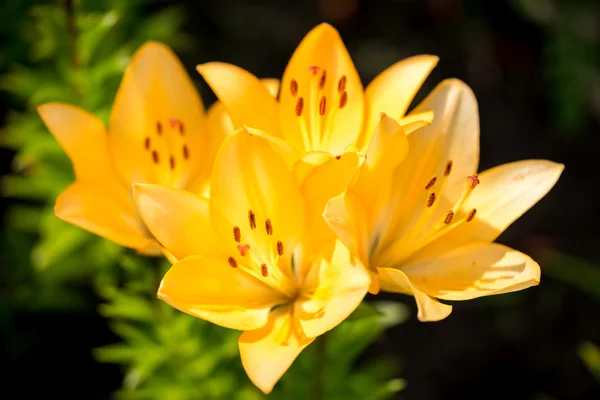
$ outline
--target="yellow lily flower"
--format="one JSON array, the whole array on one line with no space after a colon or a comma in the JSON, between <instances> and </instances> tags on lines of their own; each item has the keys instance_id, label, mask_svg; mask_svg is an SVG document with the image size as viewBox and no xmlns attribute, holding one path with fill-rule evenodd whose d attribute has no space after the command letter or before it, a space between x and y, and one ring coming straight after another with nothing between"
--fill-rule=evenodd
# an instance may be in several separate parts
<instances>
[{"instance_id":1,"label":"yellow lily flower","mask_svg":"<svg viewBox=\"0 0 600 400\"><path fill-rule=\"evenodd\" d=\"M43 121L71 159L77 180L63 191L56 200L55 213L59 218L120 244L144 252L156 252L156 243L140 219L132 197L132 182L158 183L169 186L201 192L206 189L214 156L223 138L233 128L221 104L216 104L205 114L202 102L189 76L175 54L163 44L148 42L136 51L120 85L112 111L108 130L98 118L75 106L59 103L48 103L37 108Z\"/></svg>"},{"instance_id":2,"label":"yellow lily flower","mask_svg":"<svg viewBox=\"0 0 600 400\"><path fill-rule=\"evenodd\" d=\"M278 100L269 94L258 78L240 68L230 64L215 62L199 65L197 69L223 103L236 126L246 125L263 131L285 140L301 153L318 152L340 155L347 149L364 150L369 142L380 112L385 112L397 119L407 132L429 123L434 115L427 110L405 114L414 96L437 62L437 56L421 55L403 60L388 68L371 82L364 90L354 65L337 31L329 24L321 24L310 31L302 41L291 58L284 73Z\"/></svg>"},{"instance_id":3,"label":"yellow lily flower","mask_svg":"<svg viewBox=\"0 0 600 400\"><path fill-rule=\"evenodd\" d=\"M371 284L368 272L340 241L335 239L322 243L319 250L309 253L303 250L304 240L314 233L305 229L311 208L305 202L301 189L281 156L280 147L263 135L249 134L247 130L240 130L225 140L216 158L210 184L210 200L191 193L157 185L137 184L134 189L136 202L145 223L160 243L178 260L164 276L157 296L172 306L182 311L225 327L244 331L239 338L239 351L244 368L253 383L265 393L269 393L300 352L318 336L338 325L359 305ZM322 183L322 179L306 177L303 185L316 187Z\"/></svg>"},{"instance_id":4,"label":"yellow lily flower","mask_svg":"<svg viewBox=\"0 0 600 400\"><path fill-rule=\"evenodd\" d=\"M459 80L448 80L441 83L414 111L433 110L436 116L432 124L406 135L401 126L388 116L382 115L358 175L345 193L329 200L323 217L351 251L358 255L372 273L372 293L382 290L410 294L415 297L418 307L418 318L423 321L441 320L450 314L452 307L436 300L465 300L483 296L520 290L540 283L540 269L538 264L525 254L493 242L510 224L531 207L553 187L563 170L564 165L544 160L528 160L509 163L476 174L479 158L479 127L477 102L470 88Z\"/></svg>"}]
</instances>

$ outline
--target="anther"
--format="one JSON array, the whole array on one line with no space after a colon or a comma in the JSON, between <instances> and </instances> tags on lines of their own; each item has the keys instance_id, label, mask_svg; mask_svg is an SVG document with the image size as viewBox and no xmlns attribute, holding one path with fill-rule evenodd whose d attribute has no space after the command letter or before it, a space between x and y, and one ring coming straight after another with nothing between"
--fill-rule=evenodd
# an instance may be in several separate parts
<instances>
[{"instance_id":1,"label":"anther","mask_svg":"<svg viewBox=\"0 0 600 400\"><path fill-rule=\"evenodd\" d=\"M454 216L454 212L451 210L449 210L445 218L444 222L447 226L448 225L452 222Z\"/></svg>"},{"instance_id":2,"label":"anther","mask_svg":"<svg viewBox=\"0 0 600 400\"><path fill-rule=\"evenodd\" d=\"M466 219L466 222L469 222L473 220L477 212L477 211L474 207L469 213Z\"/></svg>"},{"instance_id":3,"label":"anther","mask_svg":"<svg viewBox=\"0 0 600 400\"><path fill-rule=\"evenodd\" d=\"M272 224L270 219L267 219L265 223L265 226L267 235L271 236L273 233L273 229Z\"/></svg>"},{"instance_id":4,"label":"anther","mask_svg":"<svg viewBox=\"0 0 600 400\"><path fill-rule=\"evenodd\" d=\"M184 145L183 148L183 156L185 160L189 159L189 150L187 146L188 145Z\"/></svg>"},{"instance_id":5,"label":"anther","mask_svg":"<svg viewBox=\"0 0 600 400\"><path fill-rule=\"evenodd\" d=\"M234 257L229 257L228 259L229 265L233 268L237 268L238 266L237 262Z\"/></svg>"},{"instance_id":6,"label":"anther","mask_svg":"<svg viewBox=\"0 0 600 400\"><path fill-rule=\"evenodd\" d=\"M283 254L284 249L283 244L281 241L277 241L277 252L279 256L282 256Z\"/></svg>"},{"instance_id":7,"label":"anther","mask_svg":"<svg viewBox=\"0 0 600 400\"><path fill-rule=\"evenodd\" d=\"M172 156L170 156L170 168L174 170L175 168L175 158Z\"/></svg>"},{"instance_id":8,"label":"anther","mask_svg":"<svg viewBox=\"0 0 600 400\"><path fill-rule=\"evenodd\" d=\"M338 82L338 89L339 93L341 93L345 92L345 91L347 80L346 75L342 76Z\"/></svg>"},{"instance_id":9,"label":"anther","mask_svg":"<svg viewBox=\"0 0 600 400\"><path fill-rule=\"evenodd\" d=\"M433 176L428 182L425 187L426 190L428 190L432 188L435 185L437 178L436 176Z\"/></svg>"},{"instance_id":10,"label":"anther","mask_svg":"<svg viewBox=\"0 0 600 400\"><path fill-rule=\"evenodd\" d=\"M348 97L348 95L346 91L344 91L341 96L339 102L339 109L343 109L347 103Z\"/></svg>"},{"instance_id":11,"label":"anther","mask_svg":"<svg viewBox=\"0 0 600 400\"><path fill-rule=\"evenodd\" d=\"M303 110L304 102L302 97L299 97L297 100L295 108L295 112L297 116L301 116Z\"/></svg>"},{"instance_id":12,"label":"anther","mask_svg":"<svg viewBox=\"0 0 600 400\"><path fill-rule=\"evenodd\" d=\"M237 249L240 253L241 256L246 256L248 251L250 248L249 244L239 244L238 246L237 244Z\"/></svg>"},{"instance_id":13,"label":"anther","mask_svg":"<svg viewBox=\"0 0 600 400\"><path fill-rule=\"evenodd\" d=\"M159 163L159 156L156 150L153 150L152 155L154 163L157 164Z\"/></svg>"},{"instance_id":14,"label":"anther","mask_svg":"<svg viewBox=\"0 0 600 400\"><path fill-rule=\"evenodd\" d=\"M445 167L444 172L444 176L449 176L451 172L453 164L453 162L452 160L448 160Z\"/></svg>"},{"instance_id":15,"label":"anther","mask_svg":"<svg viewBox=\"0 0 600 400\"><path fill-rule=\"evenodd\" d=\"M336 160L340 160L342 156L341 155L337 155L336 157L335 155Z\"/></svg>"},{"instance_id":16,"label":"anther","mask_svg":"<svg viewBox=\"0 0 600 400\"><path fill-rule=\"evenodd\" d=\"M157 121L156 124L156 130L159 136L162 134L162 125L160 121Z\"/></svg>"},{"instance_id":17,"label":"anther","mask_svg":"<svg viewBox=\"0 0 600 400\"><path fill-rule=\"evenodd\" d=\"M320 69L318 66L310 66L308 69L310 73L312 73L313 76L317 74Z\"/></svg>"},{"instance_id":18,"label":"anther","mask_svg":"<svg viewBox=\"0 0 600 400\"><path fill-rule=\"evenodd\" d=\"M326 97L324 96L322 96L320 100L319 107L319 112L320 116L324 116L326 111Z\"/></svg>"},{"instance_id":19,"label":"anther","mask_svg":"<svg viewBox=\"0 0 600 400\"><path fill-rule=\"evenodd\" d=\"M296 97L298 90L298 84L296 80L292 79L290 83L290 91L293 97Z\"/></svg>"},{"instance_id":20,"label":"anther","mask_svg":"<svg viewBox=\"0 0 600 400\"><path fill-rule=\"evenodd\" d=\"M248 214L249 224L251 229L255 229L256 227L256 217L253 211L249 209Z\"/></svg>"},{"instance_id":21,"label":"anther","mask_svg":"<svg viewBox=\"0 0 600 400\"><path fill-rule=\"evenodd\" d=\"M237 243L240 243L241 239L241 231L239 227L235 226L233 229L233 233L234 239Z\"/></svg>"},{"instance_id":22,"label":"anther","mask_svg":"<svg viewBox=\"0 0 600 400\"><path fill-rule=\"evenodd\" d=\"M428 208L432 206L436 200L436 196L434 192L433 192L429 194L426 204L426 208L427 206Z\"/></svg>"},{"instance_id":23,"label":"anther","mask_svg":"<svg viewBox=\"0 0 600 400\"><path fill-rule=\"evenodd\" d=\"M467 179L467 183L470 188L473 189L480 183L480 181L477 174L473 174L472 176L468 176Z\"/></svg>"},{"instance_id":24,"label":"anther","mask_svg":"<svg viewBox=\"0 0 600 400\"><path fill-rule=\"evenodd\" d=\"M323 90L325 86L326 80L326 71L324 70L319 82L319 89Z\"/></svg>"},{"instance_id":25,"label":"anther","mask_svg":"<svg viewBox=\"0 0 600 400\"><path fill-rule=\"evenodd\" d=\"M262 264L261 267L261 274L263 277L267 277L268 275L268 269L266 265L267 264Z\"/></svg>"},{"instance_id":26,"label":"anther","mask_svg":"<svg viewBox=\"0 0 600 400\"><path fill-rule=\"evenodd\" d=\"M149 150L151 142L150 137L146 137L144 142L144 146L146 150Z\"/></svg>"}]
</instances>

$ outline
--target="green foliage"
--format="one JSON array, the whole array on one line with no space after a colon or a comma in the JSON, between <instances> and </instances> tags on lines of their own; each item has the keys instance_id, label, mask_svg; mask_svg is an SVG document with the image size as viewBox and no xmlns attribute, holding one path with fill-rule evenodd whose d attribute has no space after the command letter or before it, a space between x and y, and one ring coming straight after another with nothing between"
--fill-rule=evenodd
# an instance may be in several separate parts
<instances>
[{"instance_id":1,"label":"green foliage","mask_svg":"<svg viewBox=\"0 0 600 400\"><path fill-rule=\"evenodd\" d=\"M597 346L589 342L584 342L579 348L578 352L580 357L585 364L598 382L600 385L600 348Z\"/></svg>"}]
</instances>

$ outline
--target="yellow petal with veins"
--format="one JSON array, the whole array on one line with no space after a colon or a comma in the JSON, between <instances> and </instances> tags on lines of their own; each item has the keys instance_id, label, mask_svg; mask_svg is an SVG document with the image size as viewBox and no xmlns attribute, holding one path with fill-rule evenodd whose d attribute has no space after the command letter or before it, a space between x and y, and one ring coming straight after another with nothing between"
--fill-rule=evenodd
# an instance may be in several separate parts
<instances>
[{"instance_id":1,"label":"yellow petal with veins","mask_svg":"<svg viewBox=\"0 0 600 400\"><path fill-rule=\"evenodd\" d=\"M378 75L367 87L365 91L368 114L364 134L358 144L358 149L367 147L378 120L379 115L382 111L395 119L401 119L405 114L414 97L439 60L438 56L426 55L419 55L402 60L391 66Z\"/></svg>"},{"instance_id":2,"label":"yellow petal with veins","mask_svg":"<svg viewBox=\"0 0 600 400\"><path fill-rule=\"evenodd\" d=\"M240 130L225 140L215 161L211 183L210 215L212 224L222 242L226 244L232 254L237 253L238 242L234 241L235 236L233 232L236 227L240 229L240 239L242 244L248 244L251 249L261 249L264 243L274 246L277 240L282 241L284 249L294 249L297 242L302 237L304 226L304 205L300 191L285 163L273 149L267 139L251 134L244 130ZM274 254L274 249L262 249L263 253ZM271 227L271 233L266 229L267 219Z\"/></svg>"},{"instance_id":3,"label":"yellow petal with veins","mask_svg":"<svg viewBox=\"0 0 600 400\"><path fill-rule=\"evenodd\" d=\"M301 153L284 140L248 126L244 126L243 129L250 134L257 137L263 138L277 155L279 157L283 160L288 170L293 171L294 167L301 156Z\"/></svg>"},{"instance_id":4,"label":"yellow petal with veins","mask_svg":"<svg viewBox=\"0 0 600 400\"><path fill-rule=\"evenodd\" d=\"M165 45L154 42L147 42L134 55L126 71L118 91L111 115L109 131L109 147L117 168L129 182L159 183L181 188L189 182L205 160L205 153L207 146L207 126L202 102L187 72L175 54Z\"/></svg>"},{"instance_id":5,"label":"yellow petal with veins","mask_svg":"<svg viewBox=\"0 0 600 400\"><path fill-rule=\"evenodd\" d=\"M348 317L360 303L366 294L371 282L369 274L362 264L349 251L339 240L334 240L323 246L320 252L311 264L299 300L295 302L294 317L299 320L300 325L308 337L316 337L332 329Z\"/></svg>"},{"instance_id":6,"label":"yellow petal with veins","mask_svg":"<svg viewBox=\"0 0 600 400\"><path fill-rule=\"evenodd\" d=\"M209 203L207 199L189 192L173 189L158 185L148 184L134 184L134 195L141 217L152 234L173 256L180 260L191 255L198 254L209 257L221 257L227 260L227 254L217 240L209 219Z\"/></svg>"},{"instance_id":7,"label":"yellow petal with veins","mask_svg":"<svg viewBox=\"0 0 600 400\"><path fill-rule=\"evenodd\" d=\"M539 284L540 278L540 266L528 256L505 246L494 243L475 243L466 245L440 255L422 259L415 259L402 266L402 270L410 280L412 285L430 296L446 300L466 300L488 295L511 292Z\"/></svg>"},{"instance_id":8,"label":"yellow petal with veins","mask_svg":"<svg viewBox=\"0 0 600 400\"><path fill-rule=\"evenodd\" d=\"M354 142L362 128L364 109L364 97L362 84L352 61L337 31L329 24L320 24L309 32L304 38L292 56L283 75L280 93L280 106L279 113L283 137L295 147L305 152L313 150L329 152L333 154L340 154L349 144ZM299 110L298 103L302 97L303 107ZM321 103L324 113L320 115ZM307 129L302 128L303 123Z\"/></svg>"},{"instance_id":9,"label":"yellow petal with veins","mask_svg":"<svg viewBox=\"0 0 600 400\"><path fill-rule=\"evenodd\" d=\"M269 88L255 76L239 67L230 64L215 62L197 65L197 69L224 105L237 128L247 125L279 137L279 126L277 122L277 102L270 92Z\"/></svg>"},{"instance_id":10,"label":"yellow petal with veins","mask_svg":"<svg viewBox=\"0 0 600 400\"><path fill-rule=\"evenodd\" d=\"M175 308L192 315L231 329L246 330L258 329L267 323L269 312L272 307L285 301L278 292L272 289L261 281L250 275L240 268L232 268L226 258L215 258L196 255L187 258L173 265L162 280L158 293L159 298Z\"/></svg>"},{"instance_id":11,"label":"yellow petal with veins","mask_svg":"<svg viewBox=\"0 0 600 400\"><path fill-rule=\"evenodd\" d=\"M311 343L313 339L297 338L289 306L282 306L272 311L267 324L262 328L257 330L243 332L239 339L239 348L241 360L245 370L249 377L256 386L266 394L270 393L275 385L287 370L303 349Z\"/></svg>"},{"instance_id":12,"label":"yellow petal with veins","mask_svg":"<svg viewBox=\"0 0 600 400\"><path fill-rule=\"evenodd\" d=\"M422 250L421 254L438 254L472 242L492 242L511 224L549 192L561 175L565 165L545 160L523 160L498 166L483 172L479 176L480 183L472 193L463 206L463 210L468 211L475 208L477 213L474 219L470 222L463 224L434 242Z\"/></svg>"},{"instance_id":13,"label":"yellow petal with veins","mask_svg":"<svg viewBox=\"0 0 600 400\"><path fill-rule=\"evenodd\" d=\"M124 200L113 191L97 182L77 182L72 184L59 195L56 202L55 213L61 219L127 247L143 249L153 246L155 242L138 216L132 199Z\"/></svg>"},{"instance_id":14,"label":"yellow petal with veins","mask_svg":"<svg viewBox=\"0 0 600 400\"><path fill-rule=\"evenodd\" d=\"M418 308L418 319L423 322L435 322L446 318L452 312L452 306L441 303L415 287L407 276L401 270L390 268L378 268L379 275L381 280L381 289L385 291L399 293L412 294L416 301Z\"/></svg>"}]
</instances>

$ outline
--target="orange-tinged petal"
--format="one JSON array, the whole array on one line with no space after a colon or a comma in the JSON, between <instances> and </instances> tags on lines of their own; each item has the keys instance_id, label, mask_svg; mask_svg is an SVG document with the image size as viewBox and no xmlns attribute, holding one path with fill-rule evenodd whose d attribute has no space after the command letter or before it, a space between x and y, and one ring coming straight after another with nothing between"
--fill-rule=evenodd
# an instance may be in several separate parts
<instances>
[{"instance_id":1,"label":"orange-tinged petal","mask_svg":"<svg viewBox=\"0 0 600 400\"><path fill-rule=\"evenodd\" d=\"M414 286L430 296L446 300L466 300L488 295L511 292L539 284L540 278L540 266L528 256L505 246L494 243L475 243L463 246L443 254L424 259L415 259L402 266L402 270L408 277Z\"/></svg>"},{"instance_id":2,"label":"orange-tinged petal","mask_svg":"<svg viewBox=\"0 0 600 400\"><path fill-rule=\"evenodd\" d=\"M180 260L191 255L202 255L208 257L220 257L227 258L227 254L217 240L216 235L210 223L209 216L209 203L207 199L189 192L151 184L134 184L134 195L141 217L152 234L176 259Z\"/></svg>"},{"instance_id":3,"label":"orange-tinged petal","mask_svg":"<svg viewBox=\"0 0 600 400\"><path fill-rule=\"evenodd\" d=\"M390 268L378 268L381 284L381 289L385 291L399 293L412 294L416 301L418 308L418 319L423 322L432 322L444 319L452 312L452 306L441 303L415 287L407 276L401 270Z\"/></svg>"},{"instance_id":4,"label":"orange-tinged petal","mask_svg":"<svg viewBox=\"0 0 600 400\"><path fill-rule=\"evenodd\" d=\"M311 337L316 337L332 329L348 317L360 303L366 294L371 282L369 273L360 262L339 240L334 240L323 246L322 251L312 260L299 300L295 302L294 318L298 320L306 336Z\"/></svg>"},{"instance_id":5,"label":"orange-tinged petal","mask_svg":"<svg viewBox=\"0 0 600 400\"><path fill-rule=\"evenodd\" d=\"M304 151L317 150L326 151L337 155L343 152L346 147L355 141L362 128L364 112L364 97L362 84L350 57L337 31L329 24L320 24L307 34L292 56L284 73L280 93L280 104L279 115L283 137L294 146ZM301 97L302 107L298 106Z\"/></svg>"},{"instance_id":6,"label":"orange-tinged petal","mask_svg":"<svg viewBox=\"0 0 600 400\"><path fill-rule=\"evenodd\" d=\"M279 129L277 111L277 102L267 86L256 77L247 71L234 65L217 62L212 62L196 66L198 71L206 81L226 108L236 127L240 128L243 124L266 132L272 135L278 136Z\"/></svg>"},{"instance_id":7,"label":"orange-tinged petal","mask_svg":"<svg viewBox=\"0 0 600 400\"><path fill-rule=\"evenodd\" d=\"M226 258L215 258L195 255L175 263L163 278L158 293L159 298L175 308L192 315L231 329L246 330L258 329L267 323L269 312L272 307L285 301L278 292L272 289L261 281L240 268L232 268Z\"/></svg>"},{"instance_id":8,"label":"orange-tinged petal","mask_svg":"<svg viewBox=\"0 0 600 400\"><path fill-rule=\"evenodd\" d=\"M439 60L438 56L426 55L418 55L400 61L388 68L376 77L367 87L365 91L368 114L364 134L359 142L359 148L366 148L377 123L379 114L383 112L396 119L402 118L405 114L414 97Z\"/></svg>"},{"instance_id":9,"label":"orange-tinged petal","mask_svg":"<svg viewBox=\"0 0 600 400\"><path fill-rule=\"evenodd\" d=\"M438 254L471 242L492 242L511 224L549 192L561 175L565 165L545 160L523 160L498 166L485 171L478 175L480 183L467 200L463 206L463 210L468 211L475 208L478 212L472 222L464 223L423 250L422 254Z\"/></svg>"},{"instance_id":10,"label":"orange-tinged petal","mask_svg":"<svg viewBox=\"0 0 600 400\"><path fill-rule=\"evenodd\" d=\"M221 240L232 253L238 253L237 246L247 244L253 249L260 249L265 244L278 240L282 242L284 249L293 249L303 233L304 223L304 206L301 194L290 172L283 161L265 138L250 134L244 130L240 130L225 140L216 159L211 180L210 210L211 221ZM233 230L238 227L240 243L236 241ZM270 235L265 227L269 219Z\"/></svg>"},{"instance_id":11,"label":"orange-tinged petal","mask_svg":"<svg viewBox=\"0 0 600 400\"><path fill-rule=\"evenodd\" d=\"M295 332L289 306L282 306L271 312L268 323L262 328L257 330L244 332L239 339L239 349L242 363L246 372L253 383L266 394L270 393L275 385L287 370L303 349L311 343L313 339L307 339L299 340Z\"/></svg>"},{"instance_id":12,"label":"orange-tinged petal","mask_svg":"<svg viewBox=\"0 0 600 400\"><path fill-rule=\"evenodd\" d=\"M132 200L125 201L110 190L95 182L77 182L72 184L59 195L56 202L55 212L58 217L68 222L127 247L139 249L146 249L155 243L138 215Z\"/></svg>"},{"instance_id":13,"label":"orange-tinged petal","mask_svg":"<svg viewBox=\"0 0 600 400\"><path fill-rule=\"evenodd\" d=\"M107 139L104 124L94 116L79 108L68 104L58 103L47 103L38 107L38 111L45 124L72 161L75 174L78 180L97 181L105 181L109 176L116 181L117 179L107 151Z\"/></svg>"},{"instance_id":14,"label":"orange-tinged petal","mask_svg":"<svg viewBox=\"0 0 600 400\"><path fill-rule=\"evenodd\" d=\"M190 78L178 58L167 46L154 42L147 42L134 55L120 85L112 111L109 130L109 147L116 165L123 176L130 182L159 183L180 188L185 187L205 161L205 152L208 145L206 126L206 119L202 102Z\"/></svg>"}]
</instances>

